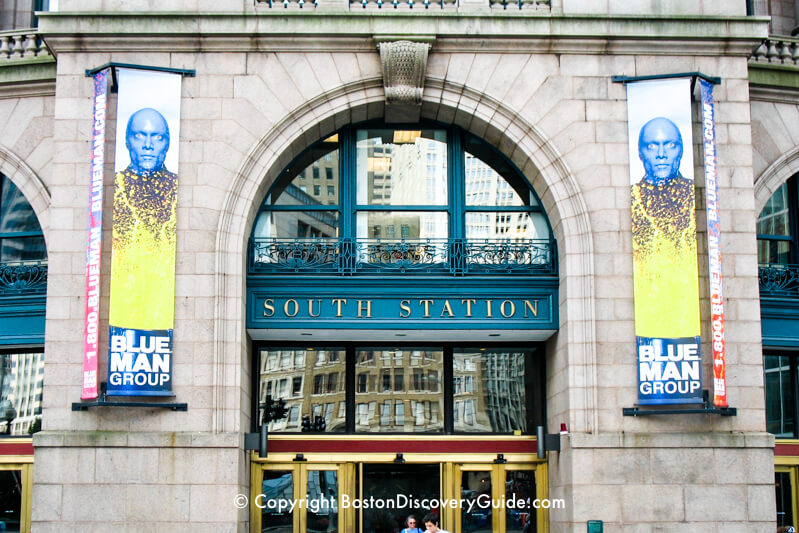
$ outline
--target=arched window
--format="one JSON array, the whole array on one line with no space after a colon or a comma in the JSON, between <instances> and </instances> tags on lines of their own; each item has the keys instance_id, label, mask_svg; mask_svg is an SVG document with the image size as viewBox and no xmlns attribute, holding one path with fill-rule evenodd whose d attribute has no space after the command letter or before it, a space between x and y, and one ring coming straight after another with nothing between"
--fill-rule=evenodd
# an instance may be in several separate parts
<instances>
[{"instance_id":1,"label":"arched window","mask_svg":"<svg viewBox=\"0 0 799 533\"><path fill-rule=\"evenodd\" d=\"M3 176L0 182L0 263L11 263L25 261L38 261L46 259L46 251L43 234L35 213L18 188L7 177Z\"/></svg>"},{"instance_id":2,"label":"arched window","mask_svg":"<svg viewBox=\"0 0 799 533\"><path fill-rule=\"evenodd\" d=\"M758 254L758 259L761 264L791 264L796 262L797 247L792 244L796 237L796 233L793 228L796 223L797 194L796 187L796 179L792 178L775 191L762 210L757 220Z\"/></svg>"},{"instance_id":3,"label":"arched window","mask_svg":"<svg viewBox=\"0 0 799 533\"><path fill-rule=\"evenodd\" d=\"M301 154L284 171L268 193L257 216L252 235L250 271L289 270L297 273L338 271L344 274L399 272L416 272L452 274L532 272L555 273L554 243L550 227L535 192L511 163L487 143L458 129L429 126L408 130L379 125L344 129L320 141Z\"/></svg>"}]
</instances>

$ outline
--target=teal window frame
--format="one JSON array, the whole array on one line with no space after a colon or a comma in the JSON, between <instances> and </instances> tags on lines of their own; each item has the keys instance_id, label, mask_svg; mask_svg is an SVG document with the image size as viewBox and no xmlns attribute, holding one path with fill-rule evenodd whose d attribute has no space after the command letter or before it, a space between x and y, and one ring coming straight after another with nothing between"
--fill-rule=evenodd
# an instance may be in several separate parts
<instances>
[{"instance_id":1,"label":"teal window frame","mask_svg":"<svg viewBox=\"0 0 799 533\"><path fill-rule=\"evenodd\" d=\"M506 157L487 143L456 126L446 126L431 121L418 124L386 124L378 122L367 122L358 125L348 126L324 136L298 156L283 170L267 193L259 209L256 219L265 213L278 212L301 212L318 211L338 213L338 239L356 239L356 218L358 213L380 211L446 212L448 216L448 238L453 239L466 239L465 217L467 213L483 212L494 213L520 213L541 214L546 223L548 234L547 238L554 244L554 238L551 225L537 193L521 171ZM448 201L446 205L366 205L356 203L356 132L363 129L426 130L445 130L447 137L447 169ZM325 139L338 134L339 166L339 203L331 205L306 205L301 207L296 205L269 205L272 194L279 187L286 186L283 176L299 162L306 158L306 154L323 146ZM482 206L466 205L464 140L482 145L495 156L498 169L483 158L478 158L491 167L508 182L523 185L528 192L527 205L519 206Z\"/></svg>"}]
</instances>

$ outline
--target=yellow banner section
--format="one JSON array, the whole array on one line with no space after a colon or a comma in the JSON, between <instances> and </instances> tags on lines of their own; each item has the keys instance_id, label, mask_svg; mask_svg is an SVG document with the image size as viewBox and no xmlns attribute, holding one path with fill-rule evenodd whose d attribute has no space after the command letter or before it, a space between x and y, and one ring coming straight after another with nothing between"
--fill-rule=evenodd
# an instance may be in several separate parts
<instances>
[{"instance_id":1,"label":"yellow banner section","mask_svg":"<svg viewBox=\"0 0 799 533\"><path fill-rule=\"evenodd\" d=\"M690 79L669 79L632 83L627 86L634 277L635 331L637 337L662 338L682 338L698 336L700 329L698 275L690 97Z\"/></svg>"},{"instance_id":2,"label":"yellow banner section","mask_svg":"<svg viewBox=\"0 0 799 533\"><path fill-rule=\"evenodd\" d=\"M644 180L632 186L632 220L634 276L635 331L637 336L668 338L699 336L699 300L694 187L692 181L676 176L675 178L656 185Z\"/></svg>"}]
</instances>

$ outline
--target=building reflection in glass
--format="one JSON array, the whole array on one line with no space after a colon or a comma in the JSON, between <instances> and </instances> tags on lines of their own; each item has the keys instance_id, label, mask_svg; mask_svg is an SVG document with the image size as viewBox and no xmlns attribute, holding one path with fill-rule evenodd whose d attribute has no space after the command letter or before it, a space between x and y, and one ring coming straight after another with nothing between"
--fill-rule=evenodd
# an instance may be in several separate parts
<instances>
[{"instance_id":1,"label":"building reflection in glass","mask_svg":"<svg viewBox=\"0 0 799 533\"><path fill-rule=\"evenodd\" d=\"M0 353L0 403L8 401L16 412L15 417L10 421L10 425L4 420L0 420L0 434L27 435L35 431L40 427L42 411L42 395L44 368L44 354L40 352L28 353Z\"/></svg>"},{"instance_id":2,"label":"building reflection in glass","mask_svg":"<svg viewBox=\"0 0 799 533\"><path fill-rule=\"evenodd\" d=\"M526 390L527 386L526 359L531 356L531 351L455 350L453 357L454 414L454 431L459 432L511 433L517 431L526 432L527 399Z\"/></svg>"},{"instance_id":3,"label":"building reflection in glass","mask_svg":"<svg viewBox=\"0 0 799 533\"><path fill-rule=\"evenodd\" d=\"M356 355L356 432L392 432L413 433L440 432L443 428L443 350L423 348L407 348L390 350L357 350Z\"/></svg>"},{"instance_id":4,"label":"building reflection in glass","mask_svg":"<svg viewBox=\"0 0 799 533\"><path fill-rule=\"evenodd\" d=\"M326 432L346 432L345 415L345 351L341 349L275 349L261 351L259 421L262 420L264 403L269 395L274 400L282 399L286 402L287 416L283 419L270 422L269 432L299 432L302 428L301 424L303 417L309 417L314 420L318 417L324 417Z\"/></svg>"}]
</instances>

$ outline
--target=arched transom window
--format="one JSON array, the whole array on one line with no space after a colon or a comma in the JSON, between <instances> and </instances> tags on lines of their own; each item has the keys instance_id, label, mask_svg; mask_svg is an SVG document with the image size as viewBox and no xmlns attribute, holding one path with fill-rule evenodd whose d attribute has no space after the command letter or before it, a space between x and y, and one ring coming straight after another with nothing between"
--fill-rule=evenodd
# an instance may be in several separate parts
<instances>
[{"instance_id":1,"label":"arched transom window","mask_svg":"<svg viewBox=\"0 0 799 533\"><path fill-rule=\"evenodd\" d=\"M492 272L504 273L539 272L552 274L555 270L555 249L550 226L533 189L512 164L487 143L456 128L434 127L396 128L380 125L345 128L310 147L283 171L261 205L252 234L250 271L267 270L353 274L382 272L463 274Z\"/></svg>"}]
</instances>

